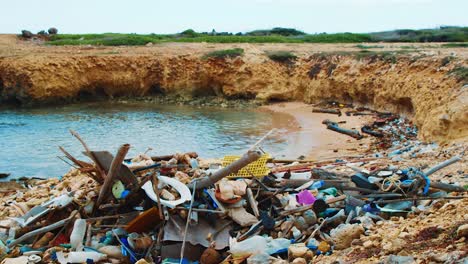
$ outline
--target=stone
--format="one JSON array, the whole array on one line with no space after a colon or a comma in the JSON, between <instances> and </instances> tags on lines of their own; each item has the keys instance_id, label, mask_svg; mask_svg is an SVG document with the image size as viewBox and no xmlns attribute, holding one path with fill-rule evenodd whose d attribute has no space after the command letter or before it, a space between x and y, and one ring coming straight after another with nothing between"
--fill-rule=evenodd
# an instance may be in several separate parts
<instances>
[{"instance_id":1,"label":"stone","mask_svg":"<svg viewBox=\"0 0 468 264\"><path fill-rule=\"evenodd\" d=\"M293 260L292 263L293 264L307 264L307 263L306 259L302 258L297 258Z\"/></svg>"},{"instance_id":2,"label":"stone","mask_svg":"<svg viewBox=\"0 0 468 264\"><path fill-rule=\"evenodd\" d=\"M367 241L363 243L364 248L369 248L373 247L374 243L371 241Z\"/></svg>"},{"instance_id":3,"label":"stone","mask_svg":"<svg viewBox=\"0 0 468 264\"><path fill-rule=\"evenodd\" d=\"M466 224L459 226L457 229L457 237L467 237L468 235L468 224Z\"/></svg>"},{"instance_id":4,"label":"stone","mask_svg":"<svg viewBox=\"0 0 468 264\"><path fill-rule=\"evenodd\" d=\"M297 244L293 244L288 247L288 254L290 258L290 259L299 258L305 256L308 250L310 250L306 247L305 243L295 243Z\"/></svg>"},{"instance_id":5,"label":"stone","mask_svg":"<svg viewBox=\"0 0 468 264\"><path fill-rule=\"evenodd\" d=\"M387 257L387 258L384 262L384 264L411 264L416 262L412 256L405 256L391 255Z\"/></svg>"},{"instance_id":6,"label":"stone","mask_svg":"<svg viewBox=\"0 0 468 264\"><path fill-rule=\"evenodd\" d=\"M357 224L340 224L339 226L332 230L331 229L330 235L335 244L335 249L339 250L348 248L353 240L359 238L361 234L365 233L364 232L364 228L361 225Z\"/></svg>"}]
</instances>

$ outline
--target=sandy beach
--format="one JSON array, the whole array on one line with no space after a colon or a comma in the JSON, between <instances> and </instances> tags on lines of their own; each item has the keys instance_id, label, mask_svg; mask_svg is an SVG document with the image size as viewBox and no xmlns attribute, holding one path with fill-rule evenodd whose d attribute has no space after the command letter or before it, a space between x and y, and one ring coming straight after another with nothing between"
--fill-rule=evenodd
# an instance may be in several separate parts
<instances>
[{"instance_id":1,"label":"sandy beach","mask_svg":"<svg viewBox=\"0 0 468 264\"><path fill-rule=\"evenodd\" d=\"M358 154L367 149L371 139L368 137L358 140L350 137L327 129L322 122L325 118L336 122L345 121L346 123L339 125L345 128L351 129L353 128L358 130L371 119L366 116L347 116L344 114L339 117L333 114L317 113L312 113L313 105L297 102L286 102L267 105L260 108L261 111L269 111L279 113L287 114L295 119L287 128L286 136L288 143L284 153L279 154L284 158L297 158L302 155L307 159L324 159Z\"/></svg>"}]
</instances>

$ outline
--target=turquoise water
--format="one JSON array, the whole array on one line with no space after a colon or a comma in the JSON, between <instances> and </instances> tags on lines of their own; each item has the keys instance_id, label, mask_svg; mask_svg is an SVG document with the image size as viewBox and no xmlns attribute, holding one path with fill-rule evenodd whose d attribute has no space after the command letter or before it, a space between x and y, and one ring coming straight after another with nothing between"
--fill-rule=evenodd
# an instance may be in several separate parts
<instances>
[{"instance_id":1,"label":"turquoise water","mask_svg":"<svg viewBox=\"0 0 468 264\"><path fill-rule=\"evenodd\" d=\"M69 152L80 159L87 160L81 153L84 147L69 133L69 128L77 131L93 150L107 150L114 154L120 145L126 143L131 144L129 156L144 152L149 146L153 149L149 155L163 155L178 152L197 151L201 157L221 157L228 154L241 154L272 128L289 122L286 117L252 110L246 110L214 108L201 108L185 106L157 106L149 104L142 104L99 102L48 108L28 109L8 109L0 110L0 173L11 173L10 178L27 177L53 177L64 175L71 167L56 157L62 155L57 146L62 146ZM264 149L272 153L281 152L286 146L285 140L280 137L275 137L265 142Z\"/></svg>"}]
</instances>

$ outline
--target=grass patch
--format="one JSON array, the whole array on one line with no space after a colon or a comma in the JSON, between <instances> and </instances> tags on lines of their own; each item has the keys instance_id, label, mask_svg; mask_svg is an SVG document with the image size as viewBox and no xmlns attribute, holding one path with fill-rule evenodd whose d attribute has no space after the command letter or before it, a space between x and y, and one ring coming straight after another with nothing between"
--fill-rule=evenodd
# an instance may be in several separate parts
<instances>
[{"instance_id":1,"label":"grass patch","mask_svg":"<svg viewBox=\"0 0 468 264\"><path fill-rule=\"evenodd\" d=\"M362 49L371 49L380 48L384 48L384 46L374 45L367 45L359 44L354 47L356 47Z\"/></svg>"},{"instance_id":2,"label":"grass patch","mask_svg":"<svg viewBox=\"0 0 468 264\"><path fill-rule=\"evenodd\" d=\"M416 49L418 48L412 45L403 45L405 46L400 46L401 49Z\"/></svg>"},{"instance_id":3,"label":"grass patch","mask_svg":"<svg viewBox=\"0 0 468 264\"><path fill-rule=\"evenodd\" d=\"M454 48L461 47L465 48L468 47L468 43L448 43L446 44L442 44L441 47L448 48Z\"/></svg>"},{"instance_id":4,"label":"grass patch","mask_svg":"<svg viewBox=\"0 0 468 264\"><path fill-rule=\"evenodd\" d=\"M459 81L465 83L463 84L468 84L468 69L467 67L459 66L461 67L456 67L448 73L451 75L454 75L457 79Z\"/></svg>"},{"instance_id":5,"label":"grass patch","mask_svg":"<svg viewBox=\"0 0 468 264\"><path fill-rule=\"evenodd\" d=\"M215 58L221 59L228 58L232 58L242 56L244 52L244 50L240 48L235 48L233 49L219 50L211 52L208 53L203 56L204 59Z\"/></svg>"},{"instance_id":6,"label":"grass patch","mask_svg":"<svg viewBox=\"0 0 468 264\"><path fill-rule=\"evenodd\" d=\"M148 43L171 42L196 42L219 43L361 43L384 42L459 42L446 47L466 47L466 43L462 42L468 42L468 27L442 27L435 29L411 30L398 30L365 34L357 33L339 33L329 34L325 33L315 34L308 34L294 29L286 28L274 28L270 30L259 30L246 33L212 32L195 32L192 28L176 34L119 34L115 33L93 34L64 34L50 35L50 39L47 43L51 45L97 45L114 46L127 45L131 46L138 45L144 45ZM380 48L382 46L374 45L365 45L361 44L356 46L363 49Z\"/></svg>"},{"instance_id":7,"label":"grass patch","mask_svg":"<svg viewBox=\"0 0 468 264\"><path fill-rule=\"evenodd\" d=\"M288 51L272 51L270 52L266 52L266 54L268 57L270 59L277 62L282 63L290 63L296 60L297 58L297 56L292 53Z\"/></svg>"}]
</instances>

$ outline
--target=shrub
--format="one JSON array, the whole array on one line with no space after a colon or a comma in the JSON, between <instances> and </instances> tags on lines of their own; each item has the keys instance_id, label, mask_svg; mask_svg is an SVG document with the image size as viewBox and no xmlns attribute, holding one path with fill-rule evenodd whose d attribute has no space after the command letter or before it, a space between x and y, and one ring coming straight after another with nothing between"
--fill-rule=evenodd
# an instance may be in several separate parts
<instances>
[{"instance_id":1,"label":"shrub","mask_svg":"<svg viewBox=\"0 0 468 264\"><path fill-rule=\"evenodd\" d=\"M186 30L182 32L181 31L181 35L185 36L186 37L196 37L198 34L192 29L188 29Z\"/></svg>"},{"instance_id":2,"label":"shrub","mask_svg":"<svg viewBox=\"0 0 468 264\"><path fill-rule=\"evenodd\" d=\"M39 35L44 36L48 34L45 30L42 30L38 32L37 35Z\"/></svg>"},{"instance_id":3,"label":"shrub","mask_svg":"<svg viewBox=\"0 0 468 264\"><path fill-rule=\"evenodd\" d=\"M34 36L32 32L27 30L22 30L21 35L23 38L32 38Z\"/></svg>"},{"instance_id":4,"label":"shrub","mask_svg":"<svg viewBox=\"0 0 468 264\"><path fill-rule=\"evenodd\" d=\"M220 50L216 51L210 52L204 55L203 58L207 59L208 58L217 58L221 59L228 58L232 58L240 56L242 56L244 52L244 50L240 48L235 48L233 49Z\"/></svg>"},{"instance_id":5,"label":"shrub","mask_svg":"<svg viewBox=\"0 0 468 264\"><path fill-rule=\"evenodd\" d=\"M296 60L297 58L297 56L292 53L288 51L273 51L271 52L267 52L266 55L272 60L281 63L290 63Z\"/></svg>"},{"instance_id":6,"label":"shrub","mask_svg":"<svg viewBox=\"0 0 468 264\"><path fill-rule=\"evenodd\" d=\"M52 27L48 29L48 33L51 35L55 35L59 33L58 32L57 28L53 27Z\"/></svg>"},{"instance_id":7,"label":"shrub","mask_svg":"<svg viewBox=\"0 0 468 264\"><path fill-rule=\"evenodd\" d=\"M384 46L374 45L367 45L359 44L354 47L356 47L362 49L367 49L380 48L384 48Z\"/></svg>"},{"instance_id":8,"label":"shrub","mask_svg":"<svg viewBox=\"0 0 468 264\"><path fill-rule=\"evenodd\" d=\"M448 73L451 75L454 75L457 79L459 82L463 82L463 84L468 84L468 69L467 67L459 66L460 67L456 67Z\"/></svg>"},{"instance_id":9,"label":"shrub","mask_svg":"<svg viewBox=\"0 0 468 264\"><path fill-rule=\"evenodd\" d=\"M445 48L452 48L461 47L465 48L468 47L468 43L449 43L447 44L442 44L441 46Z\"/></svg>"}]
</instances>

